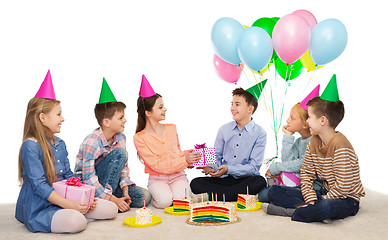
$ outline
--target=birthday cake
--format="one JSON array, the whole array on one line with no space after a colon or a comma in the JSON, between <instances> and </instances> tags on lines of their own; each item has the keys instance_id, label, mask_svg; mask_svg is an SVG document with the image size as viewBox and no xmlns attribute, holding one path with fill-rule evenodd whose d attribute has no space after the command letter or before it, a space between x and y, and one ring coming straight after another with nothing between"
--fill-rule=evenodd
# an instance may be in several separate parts
<instances>
[{"instance_id":1,"label":"birthday cake","mask_svg":"<svg viewBox=\"0 0 388 240\"><path fill-rule=\"evenodd\" d=\"M152 223L152 214L151 210L145 207L144 207L137 210L136 211L135 224L145 224Z\"/></svg>"},{"instance_id":2,"label":"birthday cake","mask_svg":"<svg viewBox=\"0 0 388 240\"><path fill-rule=\"evenodd\" d=\"M234 204L227 202L216 202L218 201L213 202L207 201L209 202L192 203L190 210L190 221L193 222L233 222L237 221L236 209Z\"/></svg>"},{"instance_id":3,"label":"birthday cake","mask_svg":"<svg viewBox=\"0 0 388 240\"><path fill-rule=\"evenodd\" d=\"M243 194L238 194L237 203L237 207L241 209L248 209L255 208L256 206L256 199L255 195Z\"/></svg>"},{"instance_id":4,"label":"birthday cake","mask_svg":"<svg viewBox=\"0 0 388 240\"><path fill-rule=\"evenodd\" d=\"M192 203L192 199L188 198L190 199L185 198L187 199L173 199L173 211L176 212L188 212L190 211L190 207Z\"/></svg>"}]
</instances>

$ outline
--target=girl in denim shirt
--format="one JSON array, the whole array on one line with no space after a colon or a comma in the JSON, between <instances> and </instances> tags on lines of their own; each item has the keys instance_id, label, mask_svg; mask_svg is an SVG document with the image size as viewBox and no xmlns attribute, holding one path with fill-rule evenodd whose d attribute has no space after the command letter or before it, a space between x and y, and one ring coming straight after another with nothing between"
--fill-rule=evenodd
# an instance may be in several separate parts
<instances>
[{"instance_id":1,"label":"girl in denim shirt","mask_svg":"<svg viewBox=\"0 0 388 240\"><path fill-rule=\"evenodd\" d=\"M15 215L16 219L25 224L28 229L32 232L50 232L63 233L67 232L72 233L82 231L86 226L87 222L86 218L97 219L103 219L114 218L117 214L117 206L101 199L97 203L96 199L89 209L87 205L77 201L70 201L57 194L52 187L53 182L69 178L73 176L70 166L66 146L63 140L54 135L60 132L61 125L64 120L61 109L60 102L56 100L52 86L50 72L48 72L46 78L36 96L29 101L24 125L23 142L20 150L19 159L19 180L21 184L21 188L17 202ZM49 90L42 93L42 89Z\"/></svg>"}]
</instances>

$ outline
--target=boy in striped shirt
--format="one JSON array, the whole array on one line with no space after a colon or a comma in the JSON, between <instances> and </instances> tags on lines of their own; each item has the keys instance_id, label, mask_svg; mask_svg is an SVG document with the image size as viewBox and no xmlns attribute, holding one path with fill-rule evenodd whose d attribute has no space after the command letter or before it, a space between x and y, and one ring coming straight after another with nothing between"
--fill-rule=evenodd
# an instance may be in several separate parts
<instances>
[{"instance_id":1,"label":"boy in striped shirt","mask_svg":"<svg viewBox=\"0 0 388 240\"><path fill-rule=\"evenodd\" d=\"M341 219L358 214L360 197L366 196L360 178L358 158L351 144L342 133L334 130L344 117L344 104L339 100L335 74L333 76L321 97L315 97L307 103L308 107L308 122L310 126L310 131L313 136L310 141L307 148L305 158L301 170L301 186L296 188L277 186L272 186L268 193L271 204L263 206L263 210L269 214L287 216L292 217L292 220L304 222L329 222L333 219ZM318 178L323 181L323 187L318 190L313 190L313 181Z\"/></svg>"}]
</instances>

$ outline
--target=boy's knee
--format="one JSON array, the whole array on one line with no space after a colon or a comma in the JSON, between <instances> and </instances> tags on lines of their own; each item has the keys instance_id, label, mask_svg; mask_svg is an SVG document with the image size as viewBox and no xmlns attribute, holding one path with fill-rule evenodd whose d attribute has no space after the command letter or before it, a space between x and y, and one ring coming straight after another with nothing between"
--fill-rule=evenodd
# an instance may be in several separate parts
<instances>
[{"instance_id":1,"label":"boy's knee","mask_svg":"<svg viewBox=\"0 0 388 240\"><path fill-rule=\"evenodd\" d=\"M199 189L202 184L201 183L201 179L199 178L194 178L190 183L190 185L189 183L192 193L197 194L202 193L200 189Z\"/></svg>"},{"instance_id":2,"label":"boy's knee","mask_svg":"<svg viewBox=\"0 0 388 240\"><path fill-rule=\"evenodd\" d=\"M113 153L117 155L117 157L124 158L124 159L128 159L128 153L126 149L121 147L117 148L116 148L111 151Z\"/></svg>"},{"instance_id":3,"label":"boy's knee","mask_svg":"<svg viewBox=\"0 0 388 240\"><path fill-rule=\"evenodd\" d=\"M276 185L272 185L268 190L267 197L268 195L269 201L273 195L280 190L280 186Z\"/></svg>"},{"instance_id":4,"label":"boy's knee","mask_svg":"<svg viewBox=\"0 0 388 240\"><path fill-rule=\"evenodd\" d=\"M122 165L126 163L128 159L128 154L125 148L115 148L109 153L111 160L111 162L115 162L120 165Z\"/></svg>"}]
</instances>

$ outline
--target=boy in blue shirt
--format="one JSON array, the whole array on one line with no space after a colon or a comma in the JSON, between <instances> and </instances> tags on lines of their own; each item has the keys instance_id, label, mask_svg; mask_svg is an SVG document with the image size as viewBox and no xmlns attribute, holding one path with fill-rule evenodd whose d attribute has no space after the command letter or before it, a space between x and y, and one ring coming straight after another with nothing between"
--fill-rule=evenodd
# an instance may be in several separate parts
<instances>
[{"instance_id":1,"label":"boy in blue shirt","mask_svg":"<svg viewBox=\"0 0 388 240\"><path fill-rule=\"evenodd\" d=\"M207 193L216 193L220 196L225 194L225 201L237 201L237 195L242 193L247 194L247 186L250 194L256 194L266 186L266 182L259 172L264 159L264 154L266 143L266 132L258 125L253 121L252 116L258 105L257 99L247 91L241 88L237 88L232 92L233 98L231 108L231 112L233 116L233 121L224 125L219 129L216 140L214 145L216 154L217 164L203 167L198 167L198 169L203 169L203 173L212 177L199 177L192 180L190 184L191 189L194 194Z\"/></svg>"}]
</instances>

